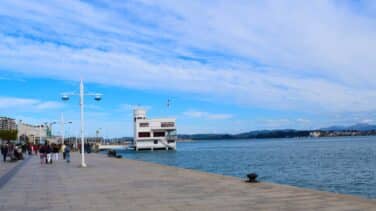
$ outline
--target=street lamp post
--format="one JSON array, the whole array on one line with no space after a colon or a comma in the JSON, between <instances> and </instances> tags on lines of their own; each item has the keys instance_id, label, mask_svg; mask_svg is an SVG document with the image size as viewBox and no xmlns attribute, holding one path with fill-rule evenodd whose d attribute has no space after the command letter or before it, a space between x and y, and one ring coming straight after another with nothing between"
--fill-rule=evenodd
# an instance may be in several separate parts
<instances>
[{"instance_id":1,"label":"street lamp post","mask_svg":"<svg viewBox=\"0 0 376 211\"><path fill-rule=\"evenodd\" d=\"M72 123L71 121L67 122L65 122L63 113L61 113L61 134L62 140L61 142L62 146L64 144L65 136L65 124L72 124Z\"/></svg>"},{"instance_id":2,"label":"street lamp post","mask_svg":"<svg viewBox=\"0 0 376 211\"><path fill-rule=\"evenodd\" d=\"M78 138L79 134L76 134L75 137L75 148L77 151L78 145Z\"/></svg>"},{"instance_id":3,"label":"street lamp post","mask_svg":"<svg viewBox=\"0 0 376 211\"><path fill-rule=\"evenodd\" d=\"M96 131L96 142L98 142L100 132L102 129L103 128L98 128ZM101 142L100 140L99 142Z\"/></svg>"},{"instance_id":4,"label":"street lamp post","mask_svg":"<svg viewBox=\"0 0 376 211\"><path fill-rule=\"evenodd\" d=\"M42 144L42 140L41 136L42 132L42 128L41 130L42 125L39 125L39 144Z\"/></svg>"},{"instance_id":5,"label":"street lamp post","mask_svg":"<svg viewBox=\"0 0 376 211\"><path fill-rule=\"evenodd\" d=\"M56 124L58 122L54 121L52 122L45 122L46 130L46 136L48 137L52 137L52 125Z\"/></svg>"},{"instance_id":6,"label":"street lamp post","mask_svg":"<svg viewBox=\"0 0 376 211\"><path fill-rule=\"evenodd\" d=\"M84 90L84 85L83 80L80 80L80 90L79 94L73 93L63 93L62 96L62 100L66 101L70 99L68 98L73 95L79 95L80 99L80 126L81 146L81 167L86 167L87 165L85 161L84 148L84 97L85 95L90 96L94 96L94 100L99 101L101 100L102 94L96 93L85 93Z\"/></svg>"},{"instance_id":7,"label":"street lamp post","mask_svg":"<svg viewBox=\"0 0 376 211\"><path fill-rule=\"evenodd\" d=\"M85 157L84 144L85 146L84 139L84 85L82 79L80 82L80 126L81 144L81 152L82 160L81 165L82 167L86 167L87 166L85 162Z\"/></svg>"}]
</instances>

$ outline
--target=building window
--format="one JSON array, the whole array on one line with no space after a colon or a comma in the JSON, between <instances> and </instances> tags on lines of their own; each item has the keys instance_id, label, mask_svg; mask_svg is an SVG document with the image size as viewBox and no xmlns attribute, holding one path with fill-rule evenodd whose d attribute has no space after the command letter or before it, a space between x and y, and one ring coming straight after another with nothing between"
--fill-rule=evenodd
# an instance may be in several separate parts
<instances>
[{"instance_id":1,"label":"building window","mask_svg":"<svg viewBox=\"0 0 376 211\"><path fill-rule=\"evenodd\" d=\"M175 141L173 140L168 140L168 143L175 143Z\"/></svg>"},{"instance_id":2,"label":"building window","mask_svg":"<svg viewBox=\"0 0 376 211\"><path fill-rule=\"evenodd\" d=\"M138 137L150 137L150 132L139 132L138 135Z\"/></svg>"},{"instance_id":3,"label":"building window","mask_svg":"<svg viewBox=\"0 0 376 211\"><path fill-rule=\"evenodd\" d=\"M139 126L142 127L149 127L149 123L147 122L145 123L140 123Z\"/></svg>"},{"instance_id":4,"label":"building window","mask_svg":"<svg viewBox=\"0 0 376 211\"><path fill-rule=\"evenodd\" d=\"M174 127L175 125L175 123L173 122L162 122L161 125L161 127Z\"/></svg>"},{"instance_id":5,"label":"building window","mask_svg":"<svg viewBox=\"0 0 376 211\"><path fill-rule=\"evenodd\" d=\"M164 137L165 136L165 132L154 132L153 136L154 134L154 137Z\"/></svg>"},{"instance_id":6,"label":"building window","mask_svg":"<svg viewBox=\"0 0 376 211\"><path fill-rule=\"evenodd\" d=\"M172 130L174 131L169 131L167 132L167 136L176 136L177 135L176 130Z\"/></svg>"},{"instance_id":7,"label":"building window","mask_svg":"<svg viewBox=\"0 0 376 211\"><path fill-rule=\"evenodd\" d=\"M158 144L158 140L154 140L154 144Z\"/></svg>"}]
</instances>

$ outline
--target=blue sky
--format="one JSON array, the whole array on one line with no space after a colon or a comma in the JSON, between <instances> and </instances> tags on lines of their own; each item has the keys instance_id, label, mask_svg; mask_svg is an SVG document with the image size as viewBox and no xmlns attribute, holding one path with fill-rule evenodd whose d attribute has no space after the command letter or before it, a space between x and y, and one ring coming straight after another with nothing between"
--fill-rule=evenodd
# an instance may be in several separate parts
<instances>
[{"instance_id":1,"label":"blue sky","mask_svg":"<svg viewBox=\"0 0 376 211\"><path fill-rule=\"evenodd\" d=\"M104 100L98 103L88 98L86 112L88 135L93 135L96 128L101 128L105 137L128 136L132 134L131 109L137 105L148 107L150 117L173 116L177 117L179 133L241 132L250 130L287 128L312 129L331 125L361 123L373 123L375 118L376 92L376 61L375 57L376 41L376 4L372 0L358 1L318 1L308 2L290 0L280 1L153 1L143 0L121 1L34 1L4 0L0 5L0 114L34 123L57 120L62 112L74 123L69 130L72 135L78 132L78 110L77 99L72 98L71 102L61 102L58 93L77 90L79 78L85 79L87 90L104 93ZM171 98L172 106L167 110L166 100Z\"/></svg>"}]
</instances>

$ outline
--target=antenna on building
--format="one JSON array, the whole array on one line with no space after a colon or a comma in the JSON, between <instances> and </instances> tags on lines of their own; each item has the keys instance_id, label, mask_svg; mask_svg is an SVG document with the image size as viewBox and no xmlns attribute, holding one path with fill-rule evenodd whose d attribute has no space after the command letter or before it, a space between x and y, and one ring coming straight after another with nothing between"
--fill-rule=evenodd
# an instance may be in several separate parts
<instances>
[{"instance_id":1,"label":"antenna on building","mask_svg":"<svg viewBox=\"0 0 376 211\"><path fill-rule=\"evenodd\" d=\"M169 98L167 101L167 108L169 109L171 104L171 100Z\"/></svg>"}]
</instances>

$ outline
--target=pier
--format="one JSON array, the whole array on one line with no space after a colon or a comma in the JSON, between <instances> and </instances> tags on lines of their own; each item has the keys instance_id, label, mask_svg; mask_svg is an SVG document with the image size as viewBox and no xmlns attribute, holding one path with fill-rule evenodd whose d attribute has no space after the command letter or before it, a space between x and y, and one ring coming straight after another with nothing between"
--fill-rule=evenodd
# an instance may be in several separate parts
<instances>
[{"instance_id":1,"label":"pier","mask_svg":"<svg viewBox=\"0 0 376 211\"><path fill-rule=\"evenodd\" d=\"M330 193L262 182L250 184L237 178L166 166L146 162L123 159L110 158L100 154L87 154L88 168L79 168L80 161L78 153L72 153L72 162L68 164L60 160L51 165L40 166L39 157L33 156L17 163L0 164L0 210L376 210L376 201L360 198L353 196Z\"/></svg>"}]
</instances>

